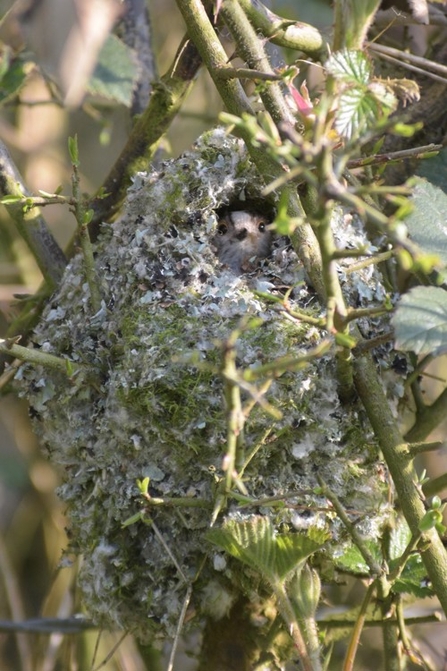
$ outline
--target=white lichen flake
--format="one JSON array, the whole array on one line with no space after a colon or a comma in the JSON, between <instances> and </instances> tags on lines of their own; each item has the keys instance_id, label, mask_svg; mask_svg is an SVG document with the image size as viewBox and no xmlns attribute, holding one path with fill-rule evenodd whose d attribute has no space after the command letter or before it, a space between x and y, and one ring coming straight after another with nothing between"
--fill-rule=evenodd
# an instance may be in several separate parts
<instances>
[{"instance_id":1,"label":"white lichen flake","mask_svg":"<svg viewBox=\"0 0 447 671\"><path fill-rule=\"evenodd\" d=\"M234 203L261 202L262 181L247 156L243 143L219 128L202 136L193 149L176 160L167 161L160 171L136 176L121 219L105 228L95 250L97 276L103 303L100 312L93 314L79 255L68 266L59 292L52 298L32 339L49 351L86 366L72 378L54 370L25 367L20 373L22 387L35 411L36 425L53 463L59 467L64 481L59 492L67 506L70 531L69 551L83 555L80 582L88 615L105 626L126 628L146 640L154 634L173 635L189 582L194 580L192 600L196 614L210 608L214 593L229 595L220 610L225 615L237 593L240 570L234 571L234 559L220 561L207 537L226 450L227 418L221 374L223 343L249 316L261 318L257 328L244 328L237 342L237 366L245 370L286 355L305 353L327 334L290 318L272 301L265 300L258 290L278 296L294 284L289 303L316 316L322 312L287 239L274 240L271 258L263 259L239 276L221 264L210 241L216 233L217 209ZM301 510L323 507L311 494L318 473L347 506L372 512L380 506L380 482L377 476L375 451L364 415L355 403L343 408L337 397L332 356L316 360L299 372L286 372L273 381L264 398L283 416L276 420L258 403L253 402L245 426L246 454L254 454L242 477L249 496L259 500L294 493L283 507L244 508L244 514L268 514L276 529L297 531ZM155 499L169 499L171 505L147 505L135 482L149 478L149 495ZM214 524L239 513L237 502L229 500ZM376 278L368 279L371 295L381 294ZM325 512L316 513L315 524L321 525ZM248 405L252 398L243 390L243 402ZM361 282L348 273L345 282ZM137 518L144 509L146 520ZM180 496L184 505L174 505Z\"/></svg>"}]
</instances>

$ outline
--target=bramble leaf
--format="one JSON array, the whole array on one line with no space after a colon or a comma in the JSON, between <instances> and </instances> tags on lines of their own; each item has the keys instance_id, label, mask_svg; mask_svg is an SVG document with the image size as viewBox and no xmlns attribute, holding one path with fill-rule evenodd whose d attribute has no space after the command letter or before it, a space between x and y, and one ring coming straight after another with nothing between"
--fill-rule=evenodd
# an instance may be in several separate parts
<instances>
[{"instance_id":1,"label":"bramble leaf","mask_svg":"<svg viewBox=\"0 0 447 671\"><path fill-rule=\"evenodd\" d=\"M395 342L396 348L405 351L412 351L418 354L426 354L430 353L439 355L447 350L447 292L443 289L436 287L424 287L420 286L412 289L401 298L392 320L395 332Z\"/></svg>"}]
</instances>

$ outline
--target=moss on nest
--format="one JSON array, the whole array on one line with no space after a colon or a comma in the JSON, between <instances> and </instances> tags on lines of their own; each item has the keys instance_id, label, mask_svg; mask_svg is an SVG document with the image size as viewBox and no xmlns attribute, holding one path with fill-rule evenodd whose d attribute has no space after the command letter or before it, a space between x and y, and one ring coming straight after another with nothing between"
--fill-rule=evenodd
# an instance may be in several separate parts
<instances>
[{"instance_id":1,"label":"moss on nest","mask_svg":"<svg viewBox=\"0 0 447 671\"><path fill-rule=\"evenodd\" d=\"M80 256L68 266L60 290L50 303L33 338L42 348L88 364L89 370L70 380L54 371L25 367L20 372L23 388L37 414L36 425L54 463L60 467L63 479L59 494L67 504L72 550L83 554L80 582L89 615L104 625L129 629L145 639L154 633L173 635L187 586L152 527L139 522L123 528L122 524L142 507L136 480L149 476L152 496L201 499L204 506L155 508L149 513L188 580L201 571L192 595L198 610L211 580L236 593L238 581L231 562L213 562L217 551L205 540L226 444L226 413L220 369L222 343L247 314L261 318L262 326L244 331L237 344L238 364L243 369L291 352L303 351L324 336L313 327L295 323L256 295L255 290L274 290L275 285L296 284L291 303L303 309L319 309L304 282L296 255L285 240L276 240L272 256L250 275L236 276L220 265L210 243L216 224L215 210L234 201L261 199L262 180L248 159L243 144L219 129L204 135L190 152L163 165L160 173L139 174L130 190L124 214L116 224L106 228L96 247L96 265L103 301L99 314L92 314ZM287 373L273 382L266 397L284 416L276 421L256 404L245 423L247 450L260 447L243 475L250 496L261 498L299 490L309 492L316 484L317 470L344 502L377 512L381 502L375 461L369 451L369 428L362 413L355 405L344 409L337 398L333 361L329 356L296 373ZM292 504L321 504L317 497L305 494L279 510L261 509L277 525L290 528L306 523ZM368 278L373 292L383 295L375 277ZM221 517L237 512L236 504ZM321 512L318 524L329 524ZM338 526L331 523L335 541Z\"/></svg>"}]
</instances>

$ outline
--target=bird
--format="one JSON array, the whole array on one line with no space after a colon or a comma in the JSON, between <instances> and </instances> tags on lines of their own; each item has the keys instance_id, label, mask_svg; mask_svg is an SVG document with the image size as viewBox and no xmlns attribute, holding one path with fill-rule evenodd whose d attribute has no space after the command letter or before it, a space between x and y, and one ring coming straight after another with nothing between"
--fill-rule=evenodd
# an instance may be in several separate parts
<instances>
[{"instance_id":1,"label":"bird","mask_svg":"<svg viewBox=\"0 0 447 671\"><path fill-rule=\"evenodd\" d=\"M250 269L250 265L253 260L267 257L271 250L272 234L269 228L271 222L267 216L259 213L242 210L225 211L218 219L217 231L212 242L217 251L217 256L221 263L229 267L234 273L239 275Z\"/></svg>"}]
</instances>

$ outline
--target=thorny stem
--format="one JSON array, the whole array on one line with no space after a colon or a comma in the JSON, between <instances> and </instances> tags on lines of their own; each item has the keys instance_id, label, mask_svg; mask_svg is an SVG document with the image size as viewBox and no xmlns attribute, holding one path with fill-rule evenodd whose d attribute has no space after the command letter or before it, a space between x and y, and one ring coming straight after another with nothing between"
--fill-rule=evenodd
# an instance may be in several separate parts
<instances>
[{"instance_id":1,"label":"thorny stem","mask_svg":"<svg viewBox=\"0 0 447 671\"><path fill-rule=\"evenodd\" d=\"M244 67L236 68L229 67L219 70L216 74L216 76L222 79L229 79L233 78L240 79L245 79L257 81L282 81L283 77L274 73L264 72L249 68L242 68Z\"/></svg>"},{"instance_id":2,"label":"thorny stem","mask_svg":"<svg viewBox=\"0 0 447 671\"><path fill-rule=\"evenodd\" d=\"M434 451L439 449L445 446L446 442L444 441L435 441L431 442L419 442L413 443L408 445L409 455L413 458L420 454L423 454L429 451Z\"/></svg>"},{"instance_id":3,"label":"thorny stem","mask_svg":"<svg viewBox=\"0 0 447 671\"><path fill-rule=\"evenodd\" d=\"M388 260L394 255L392 250L370 256L363 260L349 266L343 269L344 273L348 275L352 273L357 272L371 265L378 265L378 264ZM346 258L349 256L356 256L351 252L354 250L341 250L335 252L333 256L334 259L341 258ZM359 256L365 255L360 250Z\"/></svg>"},{"instance_id":4,"label":"thorny stem","mask_svg":"<svg viewBox=\"0 0 447 671\"><path fill-rule=\"evenodd\" d=\"M236 472L242 467L244 460L244 436L243 431L245 422L245 418L242 406L240 389L237 383L233 381L237 378L236 355L236 341L240 331L234 331L224 345L223 373L224 375L224 392L227 410L227 451L224 458L225 484L225 488L228 493L231 489Z\"/></svg>"},{"instance_id":5,"label":"thorny stem","mask_svg":"<svg viewBox=\"0 0 447 671\"><path fill-rule=\"evenodd\" d=\"M347 311L340 285L334 256L336 249L331 223L332 204L326 201L317 190L309 186L307 191L306 204L307 211L314 223L314 229L319 243L322 260L322 273L327 299L327 327L330 333L336 332L348 335L350 330L347 321ZM340 398L344 401L350 400L353 395L353 378L351 352L347 347L338 347L336 353L338 387ZM332 176L331 157L323 145L320 157L319 166L321 183L325 184L329 173Z\"/></svg>"},{"instance_id":6,"label":"thorny stem","mask_svg":"<svg viewBox=\"0 0 447 671\"><path fill-rule=\"evenodd\" d=\"M206 508L211 506L210 502L204 499L187 497L162 497L164 498L150 496L146 495L145 498L148 504L155 507L167 507L192 508L190 507Z\"/></svg>"},{"instance_id":7,"label":"thorny stem","mask_svg":"<svg viewBox=\"0 0 447 671\"><path fill-rule=\"evenodd\" d=\"M366 45L368 49L380 54L386 54L392 56L394 56L399 59L425 68L424 73L426 76L430 76L427 70L434 70L432 71L444 75L442 81L447 82L447 66L441 63L439 63L411 53L407 51L403 51L389 46L371 42Z\"/></svg>"},{"instance_id":8,"label":"thorny stem","mask_svg":"<svg viewBox=\"0 0 447 671\"><path fill-rule=\"evenodd\" d=\"M390 312L392 308L388 308L385 306L380 306L372 308L349 309L347 314L345 318L345 324L362 318L376 316L385 314Z\"/></svg>"},{"instance_id":9,"label":"thorny stem","mask_svg":"<svg viewBox=\"0 0 447 671\"><path fill-rule=\"evenodd\" d=\"M420 532L419 525L425 514L425 508L420 489L417 485L417 476L412 461L408 459L407 445L402 437L380 382L373 362L369 357L363 356L355 360L355 382L357 391L364 406L386 461L400 501L402 510L413 536ZM425 541L421 556L438 598L445 613L447 613L447 556L446 551L436 530L432 529L422 534Z\"/></svg>"},{"instance_id":10,"label":"thorny stem","mask_svg":"<svg viewBox=\"0 0 447 671\"><path fill-rule=\"evenodd\" d=\"M183 570L179 562L167 543L162 534L155 523L152 518L142 515L140 518L143 523L148 526L152 528L154 534L165 550L170 558L176 569L186 585L188 585L189 581L187 576Z\"/></svg>"},{"instance_id":11,"label":"thorny stem","mask_svg":"<svg viewBox=\"0 0 447 671\"><path fill-rule=\"evenodd\" d=\"M272 361L246 370L244 374L244 378L249 381L255 380L265 376L276 378L280 377L283 373L287 372L298 371L302 369L309 363L327 354L332 344L328 338L320 342L316 347L300 356L287 355L278 358Z\"/></svg>"},{"instance_id":12,"label":"thorny stem","mask_svg":"<svg viewBox=\"0 0 447 671\"><path fill-rule=\"evenodd\" d=\"M441 613L434 612L429 615L410 617L406 617L407 626L411 626L419 624L434 623L443 621L443 617ZM342 629L346 629L348 620L342 618L338 619L330 617L328 620L322 618L318 620L321 628L327 630ZM381 619L371 619L371 617L365 620L364 627L373 628L381 628L383 623ZM390 623L397 625L398 623L397 619L391 614L389 618Z\"/></svg>"},{"instance_id":13,"label":"thorny stem","mask_svg":"<svg viewBox=\"0 0 447 671\"><path fill-rule=\"evenodd\" d=\"M447 82L446 78L433 73L428 70L420 68L416 66L394 57L384 53L380 53L380 58L391 63L395 65L399 68L404 68L408 70L423 76L423 77L427 77L437 82L439 82L445 86Z\"/></svg>"},{"instance_id":14,"label":"thorny stem","mask_svg":"<svg viewBox=\"0 0 447 671\"><path fill-rule=\"evenodd\" d=\"M132 117L143 112L148 103L153 83L158 79L157 67L154 52L154 46L153 34L148 5L145 0L124 0L123 4L125 8L120 27L124 43L132 49L136 57L137 63L137 79L134 83L131 112Z\"/></svg>"},{"instance_id":15,"label":"thorny stem","mask_svg":"<svg viewBox=\"0 0 447 671\"><path fill-rule=\"evenodd\" d=\"M287 626L288 631L293 641L299 655L301 664L304 671L321 671L322 667L319 659L311 660L302 634L295 616L293 608L282 583L271 584L277 601L278 609Z\"/></svg>"},{"instance_id":16,"label":"thorny stem","mask_svg":"<svg viewBox=\"0 0 447 671\"><path fill-rule=\"evenodd\" d=\"M432 144L393 152L377 154L365 157L350 159L347 163L347 167L351 169L372 165L387 164L391 162L397 162L409 158L418 159L429 158L439 153L443 148L442 144Z\"/></svg>"},{"instance_id":17,"label":"thorny stem","mask_svg":"<svg viewBox=\"0 0 447 671\"><path fill-rule=\"evenodd\" d=\"M396 617L398 622L399 638L402 645L404 651L406 655L410 656L412 646L407 632L407 628L405 622L404 611L403 606L403 602L401 598L399 598L396 604ZM422 669L426 664L421 664ZM414 660L414 655L411 655L413 658ZM426 667L428 671L429 667Z\"/></svg>"},{"instance_id":18,"label":"thorny stem","mask_svg":"<svg viewBox=\"0 0 447 671\"><path fill-rule=\"evenodd\" d=\"M188 586L177 625L176 633L174 638L169 660L167 671L173 671L175 658L177 651L178 646L185 619L187 612L188 607L191 600L192 592L192 584L188 585Z\"/></svg>"},{"instance_id":19,"label":"thorny stem","mask_svg":"<svg viewBox=\"0 0 447 671\"><path fill-rule=\"evenodd\" d=\"M245 60L249 67L261 71L268 75L272 73L272 69L262 44L249 20L237 0L224 0L221 9L221 14L235 41L238 54ZM260 88L260 96L266 109L270 114L275 123L287 122L294 126L295 120L287 106L279 83L273 81Z\"/></svg>"}]
</instances>

